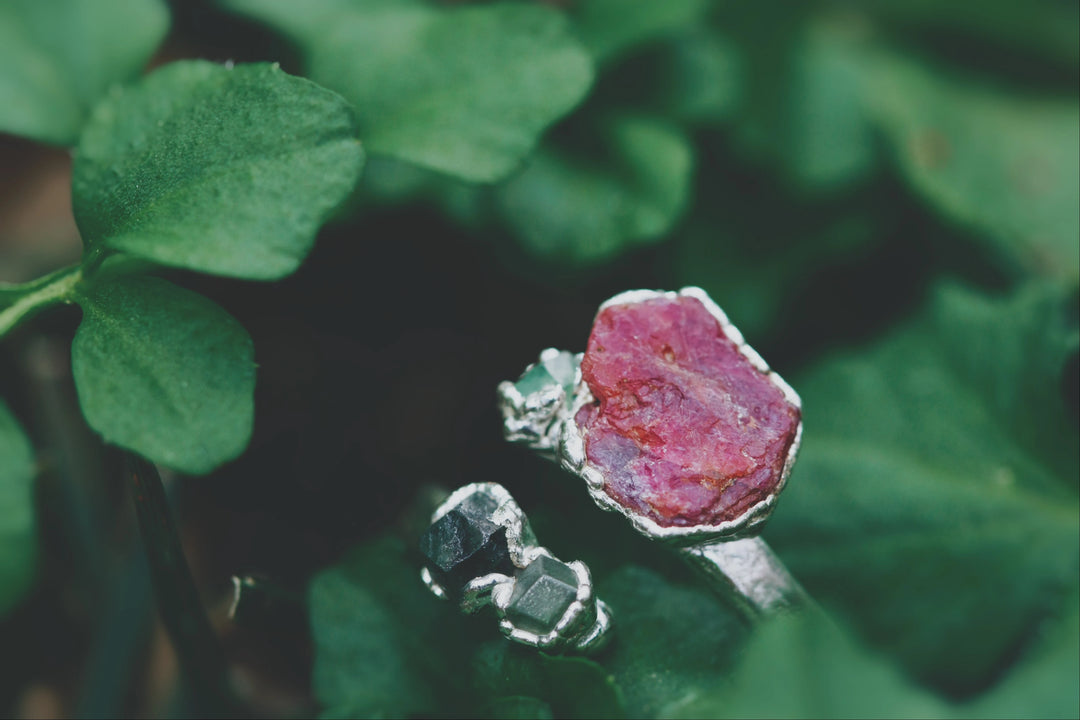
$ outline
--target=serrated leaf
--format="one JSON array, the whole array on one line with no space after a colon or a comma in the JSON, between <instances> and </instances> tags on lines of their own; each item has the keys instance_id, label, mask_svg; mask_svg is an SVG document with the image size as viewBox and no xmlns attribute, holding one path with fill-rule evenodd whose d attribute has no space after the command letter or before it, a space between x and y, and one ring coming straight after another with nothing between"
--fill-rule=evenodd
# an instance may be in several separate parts
<instances>
[{"instance_id":1,"label":"serrated leaf","mask_svg":"<svg viewBox=\"0 0 1080 720\"><path fill-rule=\"evenodd\" d=\"M156 463L190 474L203 474L238 456L246 447L252 433L255 372L251 339L243 327L220 307L204 297L153 277L117 279L83 291L77 298L85 313L72 344L72 368L79 401L88 423L109 442L128 448Z\"/></svg>"},{"instance_id":2,"label":"serrated leaf","mask_svg":"<svg viewBox=\"0 0 1080 720\"><path fill-rule=\"evenodd\" d=\"M350 109L341 97L304 79L290 76L271 65L224 66L202 61L182 61L162 67L137 85L115 93L97 107L77 149L73 173L73 207L87 248L121 251L167 265L241 278L274 279L293 273L311 249L318 229L354 187L364 160Z\"/></svg>"},{"instance_id":3,"label":"serrated leaf","mask_svg":"<svg viewBox=\"0 0 1080 720\"><path fill-rule=\"evenodd\" d=\"M611 61L635 46L655 39L682 27L702 21L709 4L703 0L666 0L662 3L651 0L590 0L574 4L572 8L575 25L583 40L596 59L603 62Z\"/></svg>"},{"instance_id":4,"label":"serrated leaf","mask_svg":"<svg viewBox=\"0 0 1080 720\"><path fill-rule=\"evenodd\" d=\"M938 292L928 312L911 327L867 351L826 363L794 384L803 398L805 430L802 453L766 536L814 595L843 611L867 637L899 658L917 677L956 694L980 689L1027 639L1032 628L1047 614L1057 612L1064 595L1077 585L1080 539L1076 482L1080 452L1076 428L1062 401L1062 373L1066 358L1076 347L1076 327L1067 322L1062 294L1032 288L1007 300L991 300L952 287Z\"/></svg>"},{"instance_id":5,"label":"serrated leaf","mask_svg":"<svg viewBox=\"0 0 1080 720\"><path fill-rule=\"evenodd\" d=\"M5 0L0 6L0 130L55 144L71 145L75 143L92 107L110 86L130 80L141 71L167 32L170 19L166 5L158 0Z\"/></svg>"},{"instance_id":6,"label":"serrated leaf","mask_svg":"<svg viewBox=\"0 0 1080 720\"><path fill-rule=\"evenodd\" d=\"M676 223L687 203L693 167L693 155L688 139L679 129L658 120L622 116L602 125L597 144L582 153L570 153L547 146L537 153L522 172L496 189L499 211L528 252L552 261L586 264L604 261L634 246L660 239Z\"/></svg>"},{"instance_id":7,"label":"serrated leaf","mask_svg":"<svg viewBox=\"0 0 1080 720\"><path fill-rule=\"evenodd\" d=\"M868 68L867 103L888 140L903 176L942 214L972 229L1008 259L1030 271L1075 282L1080 276L1080 216L1076 211L1080 190L1080 105L1075 98L1027 95L986 87L974 80L944 75L910 60L883 54Z\"/></svg>"},{"instance_id":8,"label":"serrated leaf","mask_svg":"<svg viewBox=\"0 0 1080 720\"><path fill-rule=\"evenodd\" d=\"M354 105L367 149L475 182L495 182L513 171L536 144L541 132L581 102L592 81L592 63L560 13L547 7L514 3L446 9L413 2L319 3L316 21L303 8L256 0L229 0L227 6L271 24L296 38L305 59L310 77L340 92Z\"/></svg>"},{"instance_id":9,"label":"serrated leaf","mask_svg":"<svg viewBox=\"0 0 1080 720\"><path fill-rule=\"evenodd\" d=\"M36 541L32 489L35 472L33 453L29 440L4 402L0 399L0 616L6 613L22 598L32 581L36 556Z\"/></svg>"}]
</instances>

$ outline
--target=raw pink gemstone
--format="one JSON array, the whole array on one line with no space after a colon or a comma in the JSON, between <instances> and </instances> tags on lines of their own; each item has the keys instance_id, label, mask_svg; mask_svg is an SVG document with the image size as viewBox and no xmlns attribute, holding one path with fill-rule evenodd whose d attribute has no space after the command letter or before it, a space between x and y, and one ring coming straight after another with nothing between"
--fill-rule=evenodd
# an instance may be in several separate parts
<instances>
[{"instance_id":1,"label":"raw pink gemstone","mask_svg":"<svg viewBox=\"0 0 1080 720\"><path fill-rule=\"evenodd\" d=\"M581 409L575 417L584 434L587 461L605 476L605 492L624 507L663 526L713 525L737 518L776 489L800 421L800 411L781 390L743 356L717 320L697 298L682 296L609 306L596 319L582 364L582 374L597 402Z\"/></svg>"}]
</instances>

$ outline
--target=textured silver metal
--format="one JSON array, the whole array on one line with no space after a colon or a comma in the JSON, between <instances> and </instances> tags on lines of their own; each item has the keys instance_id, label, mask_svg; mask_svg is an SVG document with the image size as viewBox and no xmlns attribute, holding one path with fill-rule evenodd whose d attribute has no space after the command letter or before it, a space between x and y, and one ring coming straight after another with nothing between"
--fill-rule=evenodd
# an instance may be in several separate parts
<instances>
[{"instance_id":1,"label":"textured silver metal","mask_svg":"<svg viewBox=\"0 0 1080 720\"><path fill-rule=\"evenodd\" d=\"M735 519L724 523L673 527L665 526L618 503L604 491L606 480L602 471L590 463L586 455L584 434L575 419L579 409L595 401L578 368L573 393L551 391L541 397L522 396L513 383L504 382L499 385L500 408L504 417L504 435L508 441L523 442L584 480L589 495L600 508L622 514L639 533L677 548L680 555L707 577L712 585L751 616L807 604L808 596L764 542L756 537L772 512L792 470L802 438L802 422L797 426L795 438L786 456L779 483L771 494ZM747 344L742 334L703 289L687 286L677 292L634 290L618 294L601 304L598 313L609 306L638 303L658 298L692 297L700 301L747 360L795 406L801 408L801 400L793 388L771 369L761 356ZM530 418L518 409L537 406L544 403L543 421L530 427ZM528 441L529 437L543 437L540 443ZM544 353L559 352L549 348ZM511 397L511 388L518 397Z\"/></svg>"},{"instance_id":2,"label":"textured silver metal","mask_svg":"<svg viewBox=\"0 0 1080 720\"><path fill-rule=\"evenodd\" d=\"M565 410L570 405L565 388L557 382L537 392L523 395L518 388L516 383L505 381L498 385L499 406L504 418L504 431L508 440L524 444L548 457L554 457L560 442ZM522 375L527 374L538 365L562 353L556 348L547 348L541 352L537 363L529 364ZM576 367L573 385L576 389L581 383L580 367ZM574 356L575 365L580 366L582 354Z\"/></svg>"},{"instance_id":3,"label":"textured silver metal","mask_svg":"<svg viewBox=\"0 0 1080 720\"><path fill-rule=\"evenodd\" d=\"M567 651L586 653L600 649L609 638L612 619L609 607L594 595L591 575L587 567L580 560L567 563L577 578L577 594L553 629L549 633L539 634L517 626L506 613L517 577L493 573L474 578L465 585L459 605L462 611L471 614L488 605L493 606L498 616L500 631L513 641L554 652ZM505 528L510 559L516 568L523 570L539 557L544 556L558 560L548 549L539 545L524 513L504 487L496 483L472 483L455 490L434 512L431 519L432 524L469 497L479 494L495 500L495 509L491 514L491 521ZM430 569L426 566L421 569L421 579L431 592L446 600L448 593L435 580Z\"/></svg>"},{"instance_id":4,"label":"textured silver metal","mask_svg":"<svg viewBox=\"0 0 1080 720\"><path fill-rule=\"evenodd\" d=\"M758 537L726 541L714 541L677 549L679 554L692 566L706 577L712 586L719 590L747 615L754 617L807 607L812 602L807 594L763 539Z\"/></svg>"}]
</instances>

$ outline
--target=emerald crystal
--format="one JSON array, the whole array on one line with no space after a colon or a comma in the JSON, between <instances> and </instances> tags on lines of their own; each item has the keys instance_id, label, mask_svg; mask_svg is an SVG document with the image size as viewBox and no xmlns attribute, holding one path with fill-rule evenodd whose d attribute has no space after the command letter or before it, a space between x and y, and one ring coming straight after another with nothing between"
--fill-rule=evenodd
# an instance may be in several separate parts
<instances>
[{"instance_id":1,"label":"emerald crystal","mask_svg":"<svg viewBox=\"0 0 1080 720\"><path fill-rule=\"evenodd\" d=\"M527 396L555 385L561 386L566 394L570 395L574 389L578 362L574 355L566 351L552 352L548 351L541 355L540 361L527 370L517 382L515 386L522 396Z\"/></svg>"}]
</instances>

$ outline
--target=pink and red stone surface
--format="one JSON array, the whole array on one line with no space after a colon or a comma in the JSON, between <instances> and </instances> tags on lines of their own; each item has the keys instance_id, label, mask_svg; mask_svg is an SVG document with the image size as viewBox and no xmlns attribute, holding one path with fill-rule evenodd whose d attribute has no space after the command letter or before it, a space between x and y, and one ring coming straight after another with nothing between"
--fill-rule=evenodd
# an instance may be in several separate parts
<instances>
[{"instance_id":1,"label":"pink and red stone surface","mask_svg":"<svg viewBox=\"0 0 1080 720\"><path fill-rule=\"evenodd\" d=\"M608 306L597 315L582 364L582 375L597 402L581 408L575 419L584 434L586 461L605 476L605 492L622 506L665 527L712 525L736 519L779 487L783 469L800 423L800 410L768 376L755 368L726 334L718 320L695 297L679 296Z\"/></svg>"}]
</instances>

